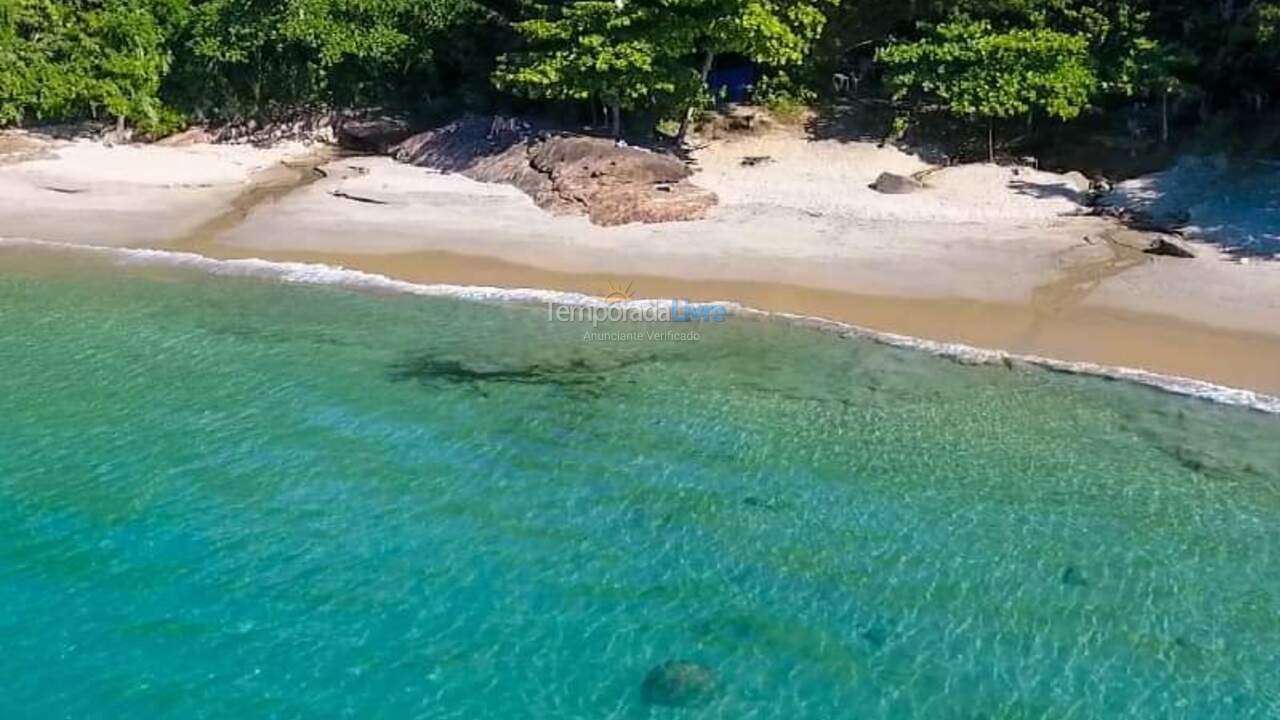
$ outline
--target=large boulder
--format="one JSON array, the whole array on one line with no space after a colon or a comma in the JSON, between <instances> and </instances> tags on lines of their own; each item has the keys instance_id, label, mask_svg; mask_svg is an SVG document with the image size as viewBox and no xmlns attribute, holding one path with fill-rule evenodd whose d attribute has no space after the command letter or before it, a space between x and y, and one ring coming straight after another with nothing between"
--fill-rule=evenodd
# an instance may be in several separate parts
<instances>
[{"instance_id":1,"label":"large boulder","mask_svg":"<svg viewBox=\"0 0 1280 720\"><path fill-rule=\"evenodd\" d=\"M1092 187L1092 183L1082 172L1072 170L1062 175L1063 182L1076 192L1083 194L1089 192Z\"/></svg>"},{"instance_id":2,"label":"large boulder","mask_svg":"<svg viewBox=\"0 0 1280 720\"><path fill-rule=\"evenodd\" d=\"M550 179L554 205L567 206L571 211L582 207L593 223L601 225L615 225L637 222L651 223L701 218L716 201L715 195L686 181L692 173L684 163L672 156L620 145L602 138L564 136L549 138L530 148L529 165Z\"/></svg>"},{"instance_id":3,"label":"large boulder","mask_svg":"<svg viewBox=\"0 0 1280 720\"><path fill-rule=\"evenodd\" d=\"M641 686L641 698L645 704L672 707L694 707L707 704L717 696L720 690L718 678L715 672L704 665L687 661L672 660L662 663L651 670L644 679Z\"/></svg>"},{"instance_id":4,"label":"large boulder","mask_svg":"<svg viewBox=\"0 0 1280 720\"><path fill-rule=\"evenodd\" d=\"M403 117L385 116L343 119L336 123L335 132L335 139L341 147L359 152L384 153L411 135L410 125Z\"/></svg>"},{"instance_id":5,"label":"large boulder","mask_svg":"<svg viewBox=\"0 0 1280 720\"><path fill-rule=\"evenodd\" d=\"M912 177L888 172L883 172L872 185L872 189L885 194L907 194L921 191L925 188L924 184Z\"/></svg>"},{"instance_id":6,"label":"large boulder","mask_svg":"<svg viewBox=\"0 0 1280 720\"><path fill-rule=\"evenodd\" d=\"M1188 259L1196 257L1195 253L1185 246L1167 237L1159 236L1151 238L1150 245L1143 251L1148 254L1171 257Z\"/></svg>"},{"instance_id":7,"label":"large boulder","mask_svg":"<svg viewBox=\"0 0 1280 720\"><path fill-rule=\"evenodd\" d=\"M699 219L717 200L715 195L689 182L690 170L678 158L597 138L536 132L530 125L502 118L490 119L471 117L406 139L392 150L398 160L447 172L457 172L479 181L511 184L528 194L538 206L555 214L586 214L593 223L602 225Z\"/></svg>"}]
</instances>

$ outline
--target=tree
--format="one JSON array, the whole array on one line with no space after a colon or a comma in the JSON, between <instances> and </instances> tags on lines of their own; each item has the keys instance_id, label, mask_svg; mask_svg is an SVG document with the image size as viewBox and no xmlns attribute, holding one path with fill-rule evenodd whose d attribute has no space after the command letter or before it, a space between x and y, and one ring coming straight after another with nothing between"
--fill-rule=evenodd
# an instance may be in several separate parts
<instances>
[{"instance_id":1,"label":"tree","mask_svg":"<svg viewBox=\"0 0 1280 720\"><path fill-rule=\"evenodd\" d=\"M617 0L612 2L581 0L549 5L531 5L532 16L514 25L524 47L503 57L493 78L498 86L535 98L588 100L599 97L614 109L615 133L620 111L642 104L661 103L679 111L682 117L682 134L690 111L705 94L705 81L717 54L736 52L758 63L781 66L802 62L826 20L821 8L835 0Z\"/></svg>"},{"instance_id":2,"label":"tree","mask_svg":"<svg viewBox=\"0 0 1280 720\"><path fill-rule=\"evenodd\" d=\"M673 98L694 93L693 78L680 61L688 51L688 33L678 31L678 24L656 12L656 3L622 0L617 1L584 0L532 7L534 17L518 22L514 26L524 48L501 57L493 78L495 86L537 99L578 100L593 102L598 98L610 108L614 134L620 137L622 111L659 101L659 97Z\"/></svg>"},{"instance_id":3,"label":"tree","mask_svg":"<svg viewBox=\"0 0 1280 720\"><path fill-rule=\"evenodd\" d=\"M836 6L840 0L669 0L670 12L680 17L676 30L687 34L683 43L701 56L699 89L705 88L707 78L717 56L729 53L739 54L756 63L776 67L794 66L804 62L826 23L825 8ZM693 108L691 104L682 116L678 137L683 140Z\"/></svg>"},{"instance_id":4,"label":"tree","mask_svg":"<svg viewBox=\"0 0 1280 720\"><path fill-rule=\"evenodd\" d=\"M413 86L419 77L430 74L434 47L453 28L469 18L475 7L467 0L204 0L197 3L180 42L182 66L176 82L171 83L176 94L188 95L186 104L199 111L224 115L246 111L259 113L272 102L290 103L314 102L364 103L380 101L383 88Z\"/></svg>"},{"instance_id":5,"label":"tree","mask_svg":"<svg viewBox=\"0 0 1280 720\"><path fill-rule=\"evenodd\" d=\"M169 7L140 0L107 0L103 3L77 0L0 0L0 123L108 117L131 122L151 131L174 123L174 114L158 97L160 84L171 63L165 28L159 16L181 13L182 6Z\"/></svg>"},{"instance_id":6,"label":"tree","mask_svg":"<svg viewBox=\"0 0 1280 720\"><path fill-rule=\"evenodd\" d=\"M939 24L927 37L916 42L892 44L880 51L879 58L886 68L886 79L898 100L914 94L936 99L948 110L960 116L987 120L989 159L994 161L994 119L1026 115L1035 109L1066 121L1080 115L1100 87L1091 65L1086 37L1042 29L994 31L986 21Z\"/></svg>"}]
</instances>

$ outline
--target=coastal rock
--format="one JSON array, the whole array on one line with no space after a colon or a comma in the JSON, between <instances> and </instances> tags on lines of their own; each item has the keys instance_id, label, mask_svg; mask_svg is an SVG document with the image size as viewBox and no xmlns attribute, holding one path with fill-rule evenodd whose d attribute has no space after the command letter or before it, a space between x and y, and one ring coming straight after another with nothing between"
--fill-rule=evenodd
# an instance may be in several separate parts
<instances>
[{"instance_id":1,"label":"coastal rock","mask_svg":"<svg viewBox=\"0 0 1280 720\"><path fill-rule=\"evenodd\" d=\"M1195 253L1185 246L1166 237L1156 237L1151 242L1150 246L1143 251L1148 254L1181 258L1192 258L1196 257Z\"/></svg>"},{"instance_id":2,"label":"coastal rock","mask_svg":"<svg viewBox=\"0 0 1280 720\"><path fill-rule=\"evenodd\" d=\"M299 105L280 109L261 118L240 118L215 127L208 128L208 141L216 143L243 143L265 146L287 141L328 143L334 141L334 129L341 118L340 114L322 106Z\"/></svg>"},{"instance_id":3,"label":"coastal rock","mask_svg":"<svg viewBox=\"0 0 1280 720\"><path fill-rule=\"evenodd\" d=\"M511 184L528 194L539 207L555 214L586 214L594 224L609 226L637 222L649 223L699 219L718 201L715 195L689 182L690 168L673 156L623 145L602 138L536 133L530 125L500 118L491 120L472 117L408 138L394 148L394 156L400 161L464 175L479 181Z\"/></svg>"},{"instance_id":4,"label":"coastal rock","mask_svg":"<svg viewBox=\"0 0 1280 720\"><path fill-rule=\"evenodd\" d=\"M403 118L390 116L347 119L339 121L335 128L335 139L341 147L360 152L385 153L392 147L410 136L411 130L407 121Z\"/></svg>"},{"instance_id":5,"label":"coastal rock","mask_svg":"<svg viewBox=\"0 0 1280 720\"><path fill-rule=\"evenodd\" d=\"M638 222L648 223L698 219L717 201L715 195L688 182L691 171L683 162L672 156L619 145L601 138L575 137L551 137L532 147L529 154L529 166L550 178L552 191L557 202L583 208L593 223L607 226Z\"/></svg>"},{"instance_id":6,"label":"coastal rock","mask_svg":"<svg viewBox=\"0 0 1280 720\"><path fill-rule=\"evenodd\" d=\"M1092 183L1084 174L1078 171L1071 171L1063 174L1062 178L1067 185L1079 193L1088 193L1092 188Z\"/></svg>"},{"instance_id":7,"label":"coastal rock","mask_svg":"<svg viewBox=\"0 0 1280 720\"><path fill-rule=\"evenodd\" d=\"M888 172L883 172L870 187L876 191L886 194L907 194L921 191L925 189L924 184L912 177Z\"/></svg>"},{"instance_id":8,"label":"coastal rock","mask_svg":"<svg viewBox=\"0 0 1280 720\"><path fill-rule=\"evenodd\" d=\"M158 140L155 145L173 147L181 147L209 143L213 137L206 127L197 125L180 132L171 134Z\"/></svg>"},{"instance_id":9,"label":"coastal rock","mask_svg":"<svg viewBox=\"0 0 1280 720\"><path fill-rule=\"evenodd\" d=\"M672 707L693 707L708 704L719 692L719 681L714 671L703 665L687 661L674 660L665 662L651 670L644 679L641 686L641 697L645 704Z\"/></svg>"}]
</instances>

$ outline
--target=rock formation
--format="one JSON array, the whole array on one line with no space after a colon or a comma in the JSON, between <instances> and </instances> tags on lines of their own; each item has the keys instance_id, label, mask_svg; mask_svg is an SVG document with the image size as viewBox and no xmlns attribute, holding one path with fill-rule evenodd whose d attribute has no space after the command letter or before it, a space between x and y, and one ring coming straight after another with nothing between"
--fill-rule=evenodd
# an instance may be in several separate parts
<instances>
[{"instance_id":1,"label":"rock formation","mask_svg":"<svg viewBox=\"0 0 1280 720\"><path fill-rule=\"evenodd\" d=\"M922 182L911 177L887 172L883 172L870 187L879 192L886 194L905 194L917 192L926 189Z\"/></svg>"},{"instance_id":2,"label":"rock formation","mask_svg":"<svg viewBox=\"0 0 1280 720\"><path fill-rule=\"evenodd\" d=\"M594 224L610 226L635 222L647 223L697 219L716 203L715 195L689 182L690 170L681 160L669 155L619 144L608 139L538 132L528 125L514 121L500 122L472 116L409 138L392 149L396 160L448 172L457 172L478 181L508 183L527 193L539 207L556 214L586 214Z\"/></svg>"}]
</instances>

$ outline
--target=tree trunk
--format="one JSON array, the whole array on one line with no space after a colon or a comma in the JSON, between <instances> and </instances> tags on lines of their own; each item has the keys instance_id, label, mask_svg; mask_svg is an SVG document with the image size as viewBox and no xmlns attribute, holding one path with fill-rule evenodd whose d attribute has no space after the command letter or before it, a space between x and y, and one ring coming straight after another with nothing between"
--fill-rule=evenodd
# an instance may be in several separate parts
<instances>
[{"instance_id":1,"label":"tree trunk","mask_svg":"<svg viewBox=\"0 0 1280 720\"><path fill-rule=\"evenodd\" d=\"M1169 140L1168 102L1169 96L1169 89L1166 87L1163 92L1162 97L1161 139L1163 144L1167 144Z\"/></svg>"},{"instance_id":2,"label":"tree trunk","mask_svg":"<svg viewBox=\"0 0 1280 720\"><path fill-rule=\"evenodd\" d=\"M612 133L615 139L620 139L622 136L621 109L620 100L612 100L610 107L611 111Z\"/></svg>"},{"instance_id":3,"label":"tree trunk","mask_svg":"<svg viewBox=\"0 0 1280 720\"><path fill-rule=\"evenodd\" d=\"M993 164L995 163L994 145L994 131L993 129L994 119L990 117L988 119L988 138L989 162Z\"/></svg>"},{"instance_id":4,"label":"tree trunk","mask_svg":"<svg viewBox=\"0 0 1280 720\"><path fill-rule=\"evenodd\" d=\"M695 108L691 106L687 108L685 113L681 120L676 138L677 145L681 145L684 143L687 133ZM708 77L713 65L715 55L713 51L708 50L705 54L702 68L700 74L700 90L705 89Z\"/></svg>"},{"instance_id":5,"label":"tree trunk","mask_svg":"<svg viewBox=\"0 0 1280 720\"><path fill-rule=\"evenodd\" d=\"M591 126L593 130L599 126L599 113L596 98L593 94L588 97L588 102L590 109Z\"/></svg>"}]
</instances>

